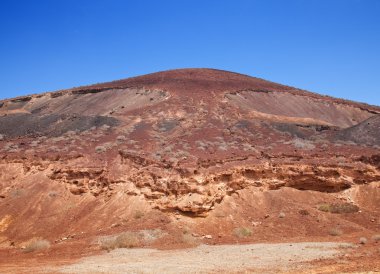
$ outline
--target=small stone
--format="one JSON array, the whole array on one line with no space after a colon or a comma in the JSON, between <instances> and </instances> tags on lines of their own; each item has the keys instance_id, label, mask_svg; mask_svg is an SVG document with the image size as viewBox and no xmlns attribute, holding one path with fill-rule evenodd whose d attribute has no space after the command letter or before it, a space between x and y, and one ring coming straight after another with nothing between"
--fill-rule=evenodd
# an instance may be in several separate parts
<instances>
[{"instance_id":1,"label":"small stone","mask_svg":"<svg viewBox=\"0 0 380 274\"><path fill-rule=\"evenodd\" d=\"M207 239L211 239L214 238L210 235L205 235L204 238Z\"/></svg>"},{"instance_id":2,"label":"small stone","mask_svg":"<svg viewBox=\"0 0 380 274\"><path fill-rule=\"evenodd\" d=\"M265 218L269 218L269 216L271 215L267 214L263 217Z\"/></svg>"}]
</instances>

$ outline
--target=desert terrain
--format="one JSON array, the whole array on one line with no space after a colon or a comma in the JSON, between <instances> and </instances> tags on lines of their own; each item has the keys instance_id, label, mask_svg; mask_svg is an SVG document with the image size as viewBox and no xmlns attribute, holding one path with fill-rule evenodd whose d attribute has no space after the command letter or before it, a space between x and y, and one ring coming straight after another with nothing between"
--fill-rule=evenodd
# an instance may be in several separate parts
<instances>
[{"instance_id":1,"label":"desert terrain","mask_svg":"<svg viewBox=\"0 0 380 274\"><path fill-rule=\"evenodd\" d=\"M8 99L0 101L0 273L165 273L363 273L380 271L380 107L321 95L242 74L212 69L181 69L161 72L105 83Z\"/></svg>"}]
</instances>

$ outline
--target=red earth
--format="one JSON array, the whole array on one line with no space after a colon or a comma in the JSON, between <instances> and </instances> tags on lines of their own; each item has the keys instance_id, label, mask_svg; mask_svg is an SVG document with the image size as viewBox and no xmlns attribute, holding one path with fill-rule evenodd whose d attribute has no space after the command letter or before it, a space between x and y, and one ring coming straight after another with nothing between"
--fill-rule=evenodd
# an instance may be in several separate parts
<instances>
[{"instance_id":1,"label":"red earth","mask_svg":"<svg viewBox=\"0 0 380 274\"><path fill-rule=\"evenodd\" d=\"M180 69L167 71L106 83L0 101L0 268L13 271L15 266L58 264L66 264L79 258L103 252L102 237L128 231L137 234L137 246L169 249L189 247L197 243L215 244L262 243L317 241L358 242L362 236L369 241L347 257L349 262L342 264L329 260L315 262L316 269L331 271L379 271L380 247L376 241L380 228L380 107L320 95L241 74L212 69ZM50 242L49 248L31 248L35 242ZM142 230L156 235L148 242Z\"/></svg>"}]
</instances>

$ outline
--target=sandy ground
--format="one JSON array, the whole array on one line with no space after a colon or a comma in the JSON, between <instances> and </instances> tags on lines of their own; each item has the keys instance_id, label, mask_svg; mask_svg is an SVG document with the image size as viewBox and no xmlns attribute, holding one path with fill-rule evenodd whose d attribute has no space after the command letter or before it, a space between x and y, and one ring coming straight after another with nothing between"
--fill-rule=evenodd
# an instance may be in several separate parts
<instances>
[{"instance_id":1,"label":"sandy ground","mask_svg":"<svg viewBox=\"0 0 380 274\"><path fill-rule=\"evenodd\" d=\"M132 249L117 249L105 254L85 258L74 264L58 268L47 270L47 272L76 273L243 273L247 272L252 273L273 273L302 270L308 269L308 262L319 259L324 259L333 258L340 253L339 249L346 248L354 248L352 244L333 243L329 242L321 243L307 243L256 244L242 245L224 245L214 246L202 245L195 248L176 250Z\"/></svg>"}]
</instances>

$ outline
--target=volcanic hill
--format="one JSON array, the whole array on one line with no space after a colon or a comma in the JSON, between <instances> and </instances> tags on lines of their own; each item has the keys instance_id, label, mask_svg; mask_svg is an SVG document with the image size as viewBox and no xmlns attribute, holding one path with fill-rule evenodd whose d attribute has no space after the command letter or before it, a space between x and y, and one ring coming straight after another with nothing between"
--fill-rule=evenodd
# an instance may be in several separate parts
<instances>
[{"instance_id":1,"label":"volcanic hill","mask_svg":"<svg viewBox=\"0 0 380 274\"><path fill-rule=\"evenodd\" d=\"M325 96L241 74L212 69L178 69L110 82L0 101L0 249L21 248L34 238L48 239L52 244L50 251L53 255L67 251L77 255L84 250L96 249L94 242L98 237L128 231L161 231L161 236L154 241L142 241L140 245L162 247L185 246L190 243L181 237L187 230L195 238L199 235L210 235L202 240L214 243L257 242L270 242L295 240L331 239L331 229L339 227L347 238L380 231L380 107ZM238 228L249 228L249 236L236 233Z\"/></svg>"}]
</instances>

